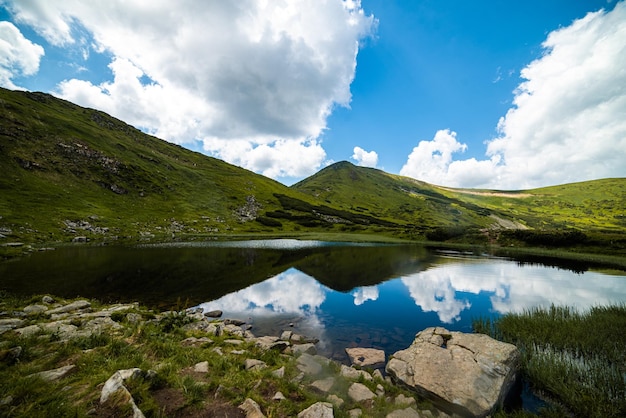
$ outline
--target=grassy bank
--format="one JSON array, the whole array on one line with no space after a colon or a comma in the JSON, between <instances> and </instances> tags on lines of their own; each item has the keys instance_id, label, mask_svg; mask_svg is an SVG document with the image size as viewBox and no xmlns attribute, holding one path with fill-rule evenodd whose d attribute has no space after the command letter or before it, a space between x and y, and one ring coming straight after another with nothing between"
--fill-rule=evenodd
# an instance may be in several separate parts
<instances>
[{"instance_id":1,"label":"grassy bank","mask_svg":"<svg viewBox=\"0 0 626 418\"><path fill-rule=\"evenodd\" d=\"M552 401L550 409L542 411L545 416L565 416L569 415L591 417L626 417L626 304L611 306L595 307L586 312L579 312L567 307L538 308L518 314L508 314L496 320L484 319L476 320L473 325L475 331L488 334L497 339L515 344L522 352L522 367L524 375L536 392Z\"/></svg>"},{"instance_id":2,"label":"grassy bank","mask_svg":"<svg viewBox=\"0 0 626 418\"><path fill-rule=\"evenodd\" d=\"M292 417L316 402L329 400L334 403L334 417L348 417L351 409L361 409L363 416L384 416L397 409L404 409L408 405L398 404L397 399L411 400L413 407L429 411L430 416L439 416L428 402L415 403L413 394L364 370L356 379L343 374L340 364L321 358L318 372L303 371L296 340L292 340L284 351L260 345L258 339L244 333L242 328L219 319L211 320L192 310L178 310L165 313L155 312L135 304L119 305L101 305L94 301L80 300L82 309L60 314L52 310L71 306L71 301L38 296L24 299L2 293L0 300L0 417L92 417L133 416L124 393L118 391L105 402L100 401L104 385L119 370L140 369L139 373L124 381L124 385L137 406L146 417L245 416L238 406L252 398L267 417ZM369 401L355 401L348 396L349 389L357 381L380 395ZM314 388L314 381L333 378L332 392L334 398ZM47 373L64 367L72 369L61 376L52 377ZM257 365L249 368L249 361Z\"/></svg>"}]
</instances>

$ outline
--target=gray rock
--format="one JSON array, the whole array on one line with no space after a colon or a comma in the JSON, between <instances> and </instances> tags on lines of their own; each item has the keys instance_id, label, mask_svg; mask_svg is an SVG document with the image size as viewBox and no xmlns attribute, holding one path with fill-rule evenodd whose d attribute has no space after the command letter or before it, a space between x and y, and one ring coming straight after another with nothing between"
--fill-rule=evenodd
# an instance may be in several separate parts
<instances>
[{"instance_id":1,"label":"gray rock","mask_svg":"<svg viewBox=\"0 0 626 418\"><path fill-rule=\"evenodd\" d=\"M239 327L245 324L246 324L246 322L242 320L236 319L225 319L224 321L224 325L233 325Z\"/></svg>"},{"instance_id":2,"label":"gray rock","mask_svg":"<svg viewBox=\"0 0 626 418\"><path fill-rule=\"evenodd\" d=\"M223 314L224 313L220 310L214 310L203 313L205 314L203 315L208 318L218 318L222 316Z\"/></svg>"},{"instance_id":3,"label":"gray rock","mask_svg":"<svg viewBox=\"0 0 626 418\"><path fill-rule=\"evenodd\" d=\"M276 337L270 336L259 337L253 338L254 343L265 350L273 350L284 351L291 344L288 342L280 339Z\"/></svg>"},{"instance_id":4,"label":"gray rock","mask_svg":"<svg viewBox=\"0 0 626 418\"><path fill-rule=\"evenodd\" d=\"M48 310L47 306L35 304L36 305L30 305L25 307L23 310L27 315L36 315L44 312Z\"/></svg>"},{"instance_id":5,"label":"gray rock","mask_svg":"<svg viewBox=\"0 0 626 418\"><path fill-rule=\"evenodd\" d=\"M24 320L16 318L7 318L5 319L0 319L0 326L4 326L8 327L12 329L17 328L24 324L25 322Z\"/></svg>"},{"instance_id":6,"label":"gray rock","mask_svg":"<svg viewBox=\"0 0 626 418\"><path fill-rule=\"evenodd\" d=\"M361 409L357 408L356 408L348 411L348 416L349 414L350 418L356 418L361 417L363 413Z\"/></svg>"},{"instance_id":7,"label":"gray rock","mask_svg":"<svg viewBox=\"0 0 626 418\"><path fill-rule=\"evenodd\" d=\"M327 398L327 401L333 404L335 407L340 408L342 407L345 402L343 399L338 396L334 394L330 394Z\"/></svg>"},{"instance_id":8,"label":"gray rock","mask_svg":"<svg viewBox=\"0 0 626 418\"><path fill-rule=\"evenodd\" d=\"M46 295L42 297L42 302L46 304L52 304L56 301L53 298L47 295Z\"/></svg>"},{"instance_id":9,"label":"gray rock","mask_svg":"<svg viewBox=\"0 0 626 418\"><path fill-rule=\"evenodd\" d=\"M401 410L396 410L386 415L386 418L421 418L420 414L414 409L409 407Z\"/></svg>"},{"instance_id":10,"label":"gray rock","mask_svg":"<svg viewBox=\"0 0 626 418\"><path fill-rule=\"evenodd\" d=\"M244 337L244 330L239 326L231 324L227 324L225 323L223 328L225 333L229 334L233 336L242 337Z\"/></svg>"},{"instance_id":11,"label":"gray rock","mask_svg":"<svg viewBox=\"0 0 626 418\"><path fill-rule=\"evenodd\" d=\"M47 311L47 314L50 315L65 313L90 308L92 304L86 300L79 300L69 304L53 309Z\"/></svg>"},{"instance_id":12,"label":"gray rock","mask_svg":"<svg viewBox=\"0 0 626 418\"><path fill-rule=\"evenodd\" d=\"M133 369L119 370L112 375L105 383L101 393L100 402L101 404L106 402L113 394L120 392L120 398L129 404L133 412L133 418L144 418L144 415L135 403L130 393L124 385L124 381L131 378L136 378L142 375L142 371L137 368L131 368Z\"/></svg>"},{"instance_id":13,"label":"gray rock","mask_svg":"<svg viewBox=\"0 0 626 418\"><path fill-rule=\"evenodd\" d=\"M208 373L208 361L204 361L194 365L194 372L201 373Z\"/></svg>"},{"instance_id":14,"label":"gray rock","mask_svg":"<svg viewBox=\"0 0 626 418\"><path fill-rule=\"evenodd\" d=\"M333 377L327 377L327 378L315 381L309 385L310 388L322 394L328 394L331 390L335 383L335 378Z\"/></svg>"},{"instance_id":15,"label":"gray rock","mask_svg":"<svg viewBox=\"0 0 626 418\"><path fill-rule=\"evenodd\" d=\"M308 375L316 375L322 372L322 366L317 360L314 356L305 353L297 358L297 368L302 372Z\"/></svg>"},{"instance_id":16,"label":"gray rock","mask_svg":"<svg viewBox=\"0 0 626 418\"><path fill-rule=\"evenodd\" d=\"M518 372L519 352L515 346L497 341L485 335L479 334L466 334L459 332L450 332L443 328L428 328L417 334L413 343L407 349L396 352L387 364L386 371L395 381L411 388L421 395L431 400L436 407L448 413L466 416L487 416L502 404L515 382Z\"/></svg>"},{"instance_id":17,"label":"gray rock","mask_svg":"<svg viewBox=\"0 0 626 418\"><path fill-rule=\"evenodd\" d=\"M383 366L385 363L385 354L383 350L368 348L354 347L356 348L346 348L345 350L351 360L352 364L362 367L371 367L373 368Z\"/></svg>"},{"instance_id":18,"label":"gray rock","mask_svg":"<svg viewBox=\"0 0 626 418\"><path fill-rule=\"evenodd\" d=\"M217 336L222 336L224 331L223 326L223 324L219 322L215 323L211 323L207 324L204 331L208 334L210 335Z\"/></svg>"},{"instance_id":19,"label":"gray rock","mask_svg":"<svg viewBox=\"0 0 626 418\"><path fill-rule=\"evenodd\" d=\"M297 416L299 418L334 418L333 408L332 404L325 402L317 402L306 409L300 412Z\"/></svg>"},{"instance_id":20,"label":"gray rock","mask_svg":"<svg viewBox=\"0 0 626 418\"><path fill-rule=\"evenodd\" d=\"M47 381L54 381L60 379L64 377L72 371L76 366L74 365L68 365L59 368L32 374L28 377L37 377Z\"/></svg>"},{"instance_id":21,"label":"gray rock","mask_svg":"<svg viewBox=\"0 0 626 418\"><path fill-rule=\"evenodd\" d=\"M141 315L137 313L128 313L126 316L126 321L130 324L135 325L141 322L142 318L143 320L142 315Z\"/></svg>"},{"instance_id":22,"label":"gray rock","mask_svg":"<svg viewBox=\"0 0 626 418\"><path fill-rule=\"evenodd\" d=\"M305 343L307 344L296 344L292 346L293 353L297 355L297 354L306 353L312 355L316 355L317 353L317 349L315 345L316 344L309 343Z\"/></svg>"},{"instance_id":23,"label":"gray rock","mask_svg":"<svg viewBox=\"0 0 626 418\"><path fill-rule=\"evenodd\" d=\"M24 338L27 338L42 332L42 328L38 325L31 325L21 328L19 328L15 329L15 332Z\"/></svg>"},{"instance_id":24,"label":"gray rock","mask_svg":"<svg viewBox=\"0 0 626 418\"><path fill-rule=\"evenodd\" d=\"M256 359L246 359L244 363L244 366L245 370L261 370L267 367L266 363L260 360Z\"/></svg>"},{"instance_id":25,"label":"gray rock","mask_svg":"<svg viewBox=\"0 0 626 418\"><path fill-rule=\"evenodd\" d=\"M207 337L195 338L197 337L190 337L181 341L181 345L186 346L191 346L195 347L203 345L212 343L213 341Z\"/></svg>"},{"instance_id":26,"label":"gray rock","mask_svg":"<svg viewBox=\"0 0 626 418\"><path fill-rule=\"evenodd\" d=\"M260 407L253 399L248 398L238 407L246 414L246 418L266 418L262 412Z\"/></svg>"},{"instance_id":27,"label":"gray rock","mask_svg":"<svg viewBox=\"0 0 626 418\"><path fill-rule=\"evenodd\" d=\"M358 370L352 367L344 366L346 365L341 365L340 372L341 376L351 380L357 380L362 377L366 380L371 381L373 380L372 376L366 371L362 370Z\"/></svg>"},{"instance_id":28,"label":"gray rock","mask_svg":"<svg viewBox=\"0 0 626 418\"><path fill-rule=\"evenodd\" d=\"M353 383L348 390L348 395L353 401L357 402L361 402L373 399L377 396L368 388L368 387L360 383Z\"/></svg>"},{"instance_id":29,"label":"gray rock","mask_svg":"<svg viewBox=\"0 0 626 418\"><path fill-rule=\"evenodd\" d=\"M285 374L285 368L283 365L282 367L278 369L273 371L272 374L273 376L281 379L284 378Z\"/></svg>"},{"instance_id":30,"label":"gray rock","mask_svg":"<svg viewBox=\"0 0 626 418\"><path fill-rule=\"evenodd\" d=\"M293 334L293 331L290 330L286 330L281 333L280 339L285 341L289 341L291 338Z\"/></svg>"},{"instance_id":31,"label":"gray rock","mask_svg":"<svg viewBox=\"0 0 626 418\"><path fill-rule=\"evenodd\" d=\"M278 391L273 397L272 400L277 401L281 401L286 400L286 398L282 392Z\"/></svg>"},{"instance_id":32,"label":"gray rock","mask_svg":"<svg viewBox=\"0 0 626 418\"><path fill-rule=\"evenodd\" d=\"M402 406L416 406L416 400L412 397L408 397L403 394L399 394L395 399L394 401L395 405Z\"/></svg>"}]
</instances>

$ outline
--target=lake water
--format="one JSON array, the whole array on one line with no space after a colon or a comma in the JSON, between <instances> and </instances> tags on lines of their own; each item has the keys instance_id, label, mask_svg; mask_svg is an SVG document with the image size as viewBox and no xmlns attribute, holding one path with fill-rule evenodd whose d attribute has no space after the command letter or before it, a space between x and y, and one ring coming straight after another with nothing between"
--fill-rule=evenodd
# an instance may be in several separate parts
<instances>
[{"instance_id":1,"label":"lake water","mask_svg":"<svg viewBox=\"0 0 626 418\"><path fill-rule=\"evenodd\" d=\"M286 329L320 340L318 347L320 353L341 361L346 360L344 348L356 346L381 348L390 354L409 345L418 331L430 326L443 326L450 330L471 331L472 319L521 311L538 306L565 305L585 309L595 305L626 302L626 277L618 274L605 274L588 270L584 264L545 265L540 263L440 251L414 245L365 245L287 240L262 241L195 243L181 243L127 247L104 247L71 246L0 264L0 288L16 293L27 294L48 293L65 297L82 296L108 302L136 301L162 309L199 306L207 310L221 309L226 317L241 319L252 324L255 335L278 335Z\"/></svg>"}]
</instances>

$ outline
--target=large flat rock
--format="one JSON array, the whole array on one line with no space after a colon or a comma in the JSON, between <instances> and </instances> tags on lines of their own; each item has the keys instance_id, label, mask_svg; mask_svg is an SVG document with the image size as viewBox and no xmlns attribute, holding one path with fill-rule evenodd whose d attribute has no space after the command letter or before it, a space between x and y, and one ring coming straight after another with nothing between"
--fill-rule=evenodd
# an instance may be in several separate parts
<instances>
[{"instance_id":1,"label":"large flat rock","mask_svg":"<svg viewBox=\"0 0 626 418\"><path fill-rule=\"evenodd\" d=\"M405 385L433 401L436 406L447 412L464 416L474 416L481 417L489 415L494 409L503 404L504 400L514 385L518 374L519 352L514 345L500 342L482 334L467 334L459 332L452 332L440 327L433 327L424 330L417 334L411 346L392 355L386 367L387 373L397 382Z\"/></svg>"}]
</instances>

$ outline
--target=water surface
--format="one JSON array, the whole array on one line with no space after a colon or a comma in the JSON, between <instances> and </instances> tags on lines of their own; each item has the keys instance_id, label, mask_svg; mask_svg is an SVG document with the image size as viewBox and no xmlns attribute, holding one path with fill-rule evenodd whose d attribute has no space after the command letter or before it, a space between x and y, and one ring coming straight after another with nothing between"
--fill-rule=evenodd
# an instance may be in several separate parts
<instances>
[{"instance_id":1,"label":"water surface","mask_svg":"<svg viewBox=\"0 0 626 418\"><path fill-rule=\"evenodd\" d=\"M590 271L583 265L548 265L492 257L445 252L414 245L387 245L332 243L316 241L279 240L235 242L179 243L130 247L98 247L72 246L0 264L0 288L23 294L48 293L65 297L79 296L98 299L104 302L135 301L162 309L199 306L207 310L221 309L225 316L249 321L257 335L277 335L285 328L318 339L321 353L345 361L345 348L353 346L381 348L389 354L408 346L418 331L429 326L444 326L450 330L471 331L472 319L556 304L585 309L595 305L626 302L626 277Z\"/></svg>"}]
</instances>

